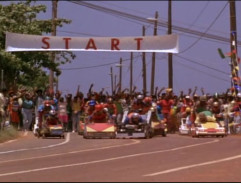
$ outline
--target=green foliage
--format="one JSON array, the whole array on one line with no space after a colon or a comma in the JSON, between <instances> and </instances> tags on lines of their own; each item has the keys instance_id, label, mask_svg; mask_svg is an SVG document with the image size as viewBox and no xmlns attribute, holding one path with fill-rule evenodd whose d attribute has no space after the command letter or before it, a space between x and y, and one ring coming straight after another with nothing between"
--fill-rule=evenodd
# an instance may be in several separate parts
<instances>
[{"instance_id":1,"label":"green foliage","mask_svg":"<svg viewBox=\"0 0 241 183\"><path fill-rule=\"evenodd\" d=\"M71 52L57 52L55 62L52 61L50 54L50 52L14 52L10 53L5 51L5 32L9 32L29 34L36 35L43 35L50 34L52 30L52 26L54 23L57 27L61 27L65 24L70 24L72 21L60 18L53 21L51 16L49 20L39 20L37 17L39 13L46 13L46 5L32 5L34 1L28 0L29 1L14 2L7 6L0 5L0 69L4 69L4 78L7 88L14 87L14 88L18 85L23 85L35 87L45 87L46 83L48 83L48 77L46 72L50 69L56 72L56 76L60 76L61 72L58 68L61 64L64 64L72 61L76 56Z\"/></svg>"},{"instance_id":2,"label":"green foliage","mask_svg":"<svg viewBox=\"0 0 241 183\"><path fill-rule=\"evenodd\" d=\"M10 126L4 129L5 130L0 130L0 143L10 140L11 140L15 139L19 137L19 133L18 132L14 127Z\"/></svg>"}]
</instances>

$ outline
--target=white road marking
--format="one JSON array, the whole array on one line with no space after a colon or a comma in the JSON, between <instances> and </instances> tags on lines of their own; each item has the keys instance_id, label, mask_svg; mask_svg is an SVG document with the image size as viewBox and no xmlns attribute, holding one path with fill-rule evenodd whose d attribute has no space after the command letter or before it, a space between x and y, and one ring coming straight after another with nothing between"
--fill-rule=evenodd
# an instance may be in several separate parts
<instances>
[{"instance_id":1,"label":"white road marking","mask_svg":"<svg viewBox=\"0 0 241 183\"><path fill-rule=\"evenodd\" d=\"M62 145L68 143L70 139L70 135L68 132L65 140L65 141L61 143L57 144L50 145L48 146L40 147L32 148L20 149L8 151L0 152L0 156L2 154L5 154L17 152L31 150L36 150L50 148Z\"/></svg>"},{"instance_id":2,"label":"white road marking","mask_svg":"<svg viewBox=\"0 0 241 183\"><path fill-rule=\"evenodd\" d=\"M156 176L158 175L170 173L179 171L191 168L194 168L207 165L219 163L227 161L230 161L236 159L241 158L241 153L240 155L234 156L227 158L225 158L217 160L205 162L203 163L195 164L187 166L180 167L166 170L158 172L145 175L142 176Z\"/></svg>"},{"instance_id":3,"label":"white road marking","mask_svg":"<svg viewBox=\"0 0 241 183\"><path fill-rule=\"evenodd\" d=\"M1 143L0 142L0 146L5 144L8 143L10 143L18 140L20 139L15 139L13 140L9 140L5 142ZM27 136L28 135L28 131L24 131L22 136ZM21 131L20 133L22 133ZM21 136L21 135L20 134L20 136Z\"/></svg>"},{"instance_id":4,"label":"white road marking","mask_svg":"<svg viewBox=\"0 0 241 183\"><path fill-rule=\"evenodd\" d=\"M10 140L0 144L0 145L8 143L11 143L18 140L14 139L14 140Z\"/></svg>"},{"instance_id":5,"label":"white road marking","mask_svg":"<svg viewBox=\"0 0 241 183\"><path fill-rule=\"evenodd\" d=\"M172 151L176 151L182 149L198 146L214 143L218 142L220 140L214 140L214 141L202 143L191 145L179 147L167 150L163 150L150 152L134 154L130 155L115 157L116 158L111 158L100 160L93 161L80 163L71 164L55 166L42 168L28 170L12 172L0 174L0 177L6 176L10 176L12 175L28 173L32 172L45 171L43 170L57 169L70 167L86 165L99 163L104 162L112 161L117 160L134 157L138 157L139 156L155 154L160 153Z\"/></svg>"},{"instance_id":6,"label":"white road marking","mask_svg":"<svg viewBox=\"0 0 241 183\"><path fill-rule=\"evenodd\" d=\"M119 147L128 146L140 143L140 141L138 140L131 140L134 141L134 142L126 144L117 145L109 146L98 148L86 149L77 151L73 151L64 153L59 153L53 154L42 156L38 156L27 158L17 159L11 160L1 161L0 164L5 163L20 161L35 159L38 159L51 157L64 155L71 154L81 153L83 152L94 151L107 149Z\"/></svg>"},{"instance_id":7,"label":"white road marking","mask_svg":"<svg viewBox=\"0 0 241 183\"><path fill-rule=\"evenodd\" d=\"M15 139L13 140L9 140L2 143L0 143L0 146L8 143L11 143L18 140L19 139ZM23 136L27 136L28 132L26 132L28 131L24 132Z\"/></svg>"}]
</instances>

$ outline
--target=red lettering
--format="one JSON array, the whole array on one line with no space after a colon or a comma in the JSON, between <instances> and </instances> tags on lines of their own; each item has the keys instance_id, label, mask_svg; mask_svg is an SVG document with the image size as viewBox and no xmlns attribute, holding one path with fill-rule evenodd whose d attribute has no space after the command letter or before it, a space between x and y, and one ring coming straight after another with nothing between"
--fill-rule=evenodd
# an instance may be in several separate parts
<instances>
[{"instance_id":1,"label":"red lettering","mask_svg":"<svg viewBox=\"0 0 241 183\"><path fill-rule=\"evenodd\" d=\"M51 39L48 37L43 37L42 40L42 44L43 42L46 46L47 47L42 46L43 49L49 49L50 47L49 41L48 43L47 40Z\"/></svg>"},{"instance_id":2,"label":"red lettering","mask_svg":"<svg viewBox=\"0 0 241 183\"><path fill-rule=\"evenodd\" d=\"M138 41L137 42L137 50L140 50L141 46L141 40L143 40L143 38L135 38L134 40Z\"/></svg>"},{"instance_id":3,"label":"red lettering","mask_svg":"<svg viewBox=\"0 0 241 183\"><path fill-rule=\"evenodd\" d=\"M68 49L69 49L69 40L71 40L71 38L63 38L63 39L65 42L65 48Z\"/></svg>"},{"instance_id":4,"label":"red lettering","mask_svg":"<svg viewBox=\"0 0 241 183\"><path fill-rule=\"evenodd\" d=\"M97 50L97 48L93 39L91 38L90 38L88 43L85 49L93 49Z\"/></svg>"},{"instance_id":5,"label":"red lettering","mask_svg":"<svg viewBox=\"0 0 241 183\"><path fill-rule=\"evenodd\" d=\"M120 50L118 47L118 46L120 42L120 40L118 39L111 39L111 50Z\"/></svg>"}]
</instances>

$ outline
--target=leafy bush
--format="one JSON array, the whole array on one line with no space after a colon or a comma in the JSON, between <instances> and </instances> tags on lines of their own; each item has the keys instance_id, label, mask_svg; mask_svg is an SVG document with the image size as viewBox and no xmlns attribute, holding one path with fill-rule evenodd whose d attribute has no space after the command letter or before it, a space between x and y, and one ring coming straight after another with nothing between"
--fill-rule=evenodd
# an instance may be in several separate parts
<instances>
[{"instance_id":1,"label":"leafy bush","mask_svg":"<svg viewBox=\"0 0 241 183\"><path fill-rule=\"evenodd\" d=\"M17 130L11 126L4 128L4 130L1 130L0 133L0 143L10 140L11 140L15 139L19 137L19 134Z\"/></svg>"}]
</instances>

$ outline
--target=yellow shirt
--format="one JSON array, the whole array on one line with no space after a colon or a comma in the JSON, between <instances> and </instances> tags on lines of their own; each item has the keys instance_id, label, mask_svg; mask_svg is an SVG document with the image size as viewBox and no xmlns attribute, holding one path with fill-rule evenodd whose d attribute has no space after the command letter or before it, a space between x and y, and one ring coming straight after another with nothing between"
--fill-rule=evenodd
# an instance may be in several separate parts
<instances>
[{"instance_id":1,"label":"yellow shirt","mask_svg":"<svg viewBox=\"0 0 241 183\"><path fill-rule=\"evenodd\" d=\"M80 111L81 110L81 106L79 102L73 102L72 105L72 110L75 111Z\"/></svg>"}]
</instances>

